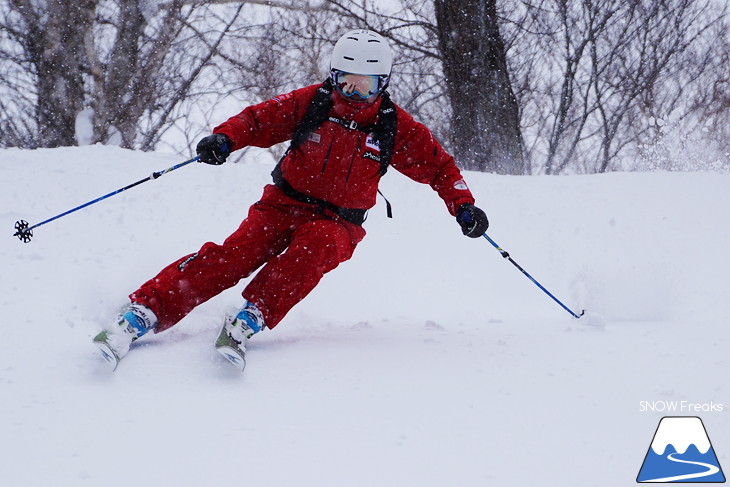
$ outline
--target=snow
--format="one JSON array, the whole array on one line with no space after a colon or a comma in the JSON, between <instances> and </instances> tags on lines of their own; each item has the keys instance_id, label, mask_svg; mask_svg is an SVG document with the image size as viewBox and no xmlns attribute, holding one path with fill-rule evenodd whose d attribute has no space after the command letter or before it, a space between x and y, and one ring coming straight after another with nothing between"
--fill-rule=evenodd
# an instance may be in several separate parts
<instances>
[{"instance_id":1,"label":"snow","mask_svg":"<svg viewBox=\"0 0 730 487\"><path fill-rule=\"evenodd\" d=\"M351 260L336 270L274 330L257 335L249 346L247 369L242 376L214 352L212 345L226 310L239 306L244 282L201 306L172 330L142 339L112 374L91 345L91 338L126 302L126 296L165 265L210 240L220 242L236 228L269 179L273 163L266 151L250 150L244 164L190 165L36 229L32 243L24 244L11 236L16 219L34 224L177 163L182 157L96 146L29 151L0 150L0 227L9 232L0 241L2 328L0 354L0 482L12 486L157 485L196 486L235 482L265 486L544 485L612 486L633 483L663 413L640 411L639 401L727 402L730 301L728 297L730 176L710 173L625 173L564 177L515 177L465 173L466 180L492 221L489 235L546 288L574 310L587 309L587 316L576 321L515 269L485 239L466 239L435 193L390 170L381 188L394 207L395 219L387 220L382 202L372 210L365 226L369 233ZM721 412L701 413L721 464L730 464L730 424Z\"/></svg>"},{"instance_id":2,"label":"snow","mask_svg":"<svg viewBox=\"0 0 730 487\"><path fill-rule=\"evenodd\" d=\"M75 122L75 138L78 145L83 146L91 144L94 136L93 130L94 124L93 120L94 118L94 112L92 108L88 107L83 109L77 114Z\"/></svg>"}]
</instances>

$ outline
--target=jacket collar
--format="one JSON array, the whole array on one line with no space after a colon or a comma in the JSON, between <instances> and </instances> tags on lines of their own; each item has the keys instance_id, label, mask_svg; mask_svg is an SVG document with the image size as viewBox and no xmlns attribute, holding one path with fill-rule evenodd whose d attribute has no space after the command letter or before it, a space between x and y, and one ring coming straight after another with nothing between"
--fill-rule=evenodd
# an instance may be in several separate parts
<instances>
[{"instance_id":1,"label":"jacket collar","mask_svg":"<svg viewBox=\"0 0 730 487\"><path fill-rule=\"evenodd\" d=\"M353 120L359 125L367 125L376 122L382 98L379 96L376 101L370 104L362 103L350 103L342 96L336 92L332 92L333 102L332 113L337 117L348 121Z\"/></svg>"}]
</instances>

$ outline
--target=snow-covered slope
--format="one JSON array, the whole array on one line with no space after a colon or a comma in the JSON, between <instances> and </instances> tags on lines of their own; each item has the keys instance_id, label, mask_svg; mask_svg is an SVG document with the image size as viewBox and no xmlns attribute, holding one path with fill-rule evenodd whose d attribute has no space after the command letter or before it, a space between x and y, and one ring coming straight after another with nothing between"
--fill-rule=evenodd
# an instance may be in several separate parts
<instances>
[{"instance_id":1,"label":"snow-covered slope","mask_svg":"<svg viewBox=\"0 0 730 487\"><path fill-rule=\"evenodd\" d=\"M247 164L191 165L37 229L32 243L24 244L12 237L14 221L23 218L33 224L181 161L179 157L96 146L34 151L0 150L0 230L2 330L0 349L0 484L9 486L248 485L285 486L465 486L626 485L633 483L662 412L640 412L640 401L728 402L729 295L730 175L688 173L616 174L574 177L503 177L467 172L467 181L493 223L489 233L522 266L570 307L589 310L589 319L574 320L508 263L483 239L466 239L433 191L390 170L381 187L394 206L395 219L387 220L383 203L373 209L365 226L369 233L352 260L336 270L274 330L256 337L250 348L247 371L241 377L211 347L226 308L239 305L243 283L198 308L171 331L143 339L111 375L89 342L102 322L112 319L130 292L168 263L210 240L219 242L235 229L270 178L271 158L252 152ZM722 465L730 463L730 425L723 412L700 412Z\"/></svg>"}]
</instances>

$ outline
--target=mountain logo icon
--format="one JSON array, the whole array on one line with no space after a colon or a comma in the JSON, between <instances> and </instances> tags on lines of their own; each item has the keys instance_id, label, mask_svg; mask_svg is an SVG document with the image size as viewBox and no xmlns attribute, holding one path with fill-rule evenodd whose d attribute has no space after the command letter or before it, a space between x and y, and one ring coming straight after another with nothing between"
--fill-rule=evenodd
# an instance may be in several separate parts
<instances>
[{"instance_id":1,"label":"mountain logo icon","mask_svg":"<svg viewBox=\"0 0 730 487\"><path fill-rule=\"evenodd\" d=\"M724 483L726 480L703 423L699 417L667 417L661 418L636 480L640 483L668 483L673 482Z\"/></svg>"}]
</instances>

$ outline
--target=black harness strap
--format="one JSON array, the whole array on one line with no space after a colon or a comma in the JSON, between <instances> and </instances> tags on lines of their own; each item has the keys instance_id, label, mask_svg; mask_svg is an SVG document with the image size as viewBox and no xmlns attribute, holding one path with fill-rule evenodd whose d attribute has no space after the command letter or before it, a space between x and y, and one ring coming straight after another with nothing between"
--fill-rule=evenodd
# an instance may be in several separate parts
<instances>
[{"instance_id":1,"label":"black harness strap","mask_svg":"<svg viewBox=\"0 0 730 487\"><path fill-rule=\"evenodd\" d=\"M296 190L286 180L281 174L281 168L278 164L272 173L275 185L285 193L288 197L301 202L317 206L321 211L328 210L343 219L351 223L358 225L362 225L366 218L367 210L363 209L356 209L340 207L322 199L316 198Z\"/></svg>"},{"instance_id":2,"label":"black harness strap","mask_svg":"<svg viewBox=\"0 0 730 487\"><path fill-rule=\"evenodd\" d=\"M327 118L329 112L333 106L332 93L334 88L332 80L329 77L317 90L314 97L307 110L304 117L296 129L292 137L290 145L285 154L302 145L307 139Z\"/></svg>"},{"instance_id":3,"label":"black harness strap","mask_svg":"<svg viewBox=\"0 0 730 487\"><path fill-rule=\"evenodd\" d=\"M374 124L362 127L355 122L328 116L333 104L332 98L333 84L329 77L318 89L302 120L296 129L292 137L290 145L272 173L274 184L288 196L298 201L315 205L322 209L329 210L349 222L360 225L365 221L367 210L363 209L355 209L339 207L325 200L319 199L295 190L283 177L281 165L283 160L290 151L301 146L320 125L328 120L351 130L358 130L368 134L373 134L379 142L380 148L380 176L386 173L394 152L395 138L397 123L397 111L387 92L383 92L378 114L378 121ZM386 200L388 216L392 218L392 211L390 203Z\"/></svg>"}]
</instances>

